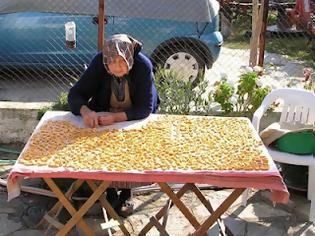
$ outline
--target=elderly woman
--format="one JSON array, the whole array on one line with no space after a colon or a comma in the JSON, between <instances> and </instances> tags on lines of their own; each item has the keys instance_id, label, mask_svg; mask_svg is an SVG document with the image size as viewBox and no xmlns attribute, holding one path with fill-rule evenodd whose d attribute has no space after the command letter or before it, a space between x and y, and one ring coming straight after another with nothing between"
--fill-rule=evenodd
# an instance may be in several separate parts
<instances>
[{"instance_id":1,"label":"elderly woman","mask_svg":"<svg viewBox=\"0 0 315 236\"><path fill-rule=\"evenodd\" d=\"M124 34L118 34L111 37L105 42L103 51L96 55L89 66L80 79L70 90L68 100L70 108L73 114L82 116L85 124L90 127L94 127L106 125L110 125L116 122L146 118L151 113L155 113L158 107L159 100L155 86L152 65L150 61L145 55L140 52L142 47L141 43L129 36ZM130 214L130 207L125 207L126 200L130 197L131 189L123 189L118 197L116 189L108 189L107 194L108 199L119 214L123 216ZM96 113L102 111L109 112L102 115Z\"/></svg>"}]
</instances>

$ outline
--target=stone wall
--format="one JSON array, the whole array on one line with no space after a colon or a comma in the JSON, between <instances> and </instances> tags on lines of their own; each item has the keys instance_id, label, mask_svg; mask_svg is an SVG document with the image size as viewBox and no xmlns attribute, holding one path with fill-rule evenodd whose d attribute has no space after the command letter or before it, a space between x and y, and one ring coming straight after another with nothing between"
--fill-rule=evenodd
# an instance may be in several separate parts
<instances>
[{"instance_id":1,"label":"stone wall","mask_svg":"<svg viewBox=\"0 0 315 236\"><path fill-rule=\"evenodd\" d=\"M10 143L19 142L26 143L26 142L32 133L38 122L37 117L37 113L39 109L45 106L49 106L49 103L29 103L7 102L0 102L0 143Z\"/></svg>"}]
</instances>

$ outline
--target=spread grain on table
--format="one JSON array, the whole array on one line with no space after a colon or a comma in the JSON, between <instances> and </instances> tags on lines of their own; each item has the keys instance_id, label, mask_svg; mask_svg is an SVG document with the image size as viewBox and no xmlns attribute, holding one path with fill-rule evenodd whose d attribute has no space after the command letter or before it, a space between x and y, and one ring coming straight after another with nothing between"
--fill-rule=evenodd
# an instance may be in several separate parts
<instances>
[{"instance_id":1,"label":"spread grain on table","mask_svg":"<svg viewBox=\"0 0 315 236\"><path fill-rule=\"evenodd\" d=\"M131 171L160 170L237 170L269 170L268 160L263 151L263 144L254 134L247 121L243 119L232 118L175 116L169 115L159 117L156 121L151 121L140 129L119 129L98 131L90 128L80 128L66 121L48 121L37 132L33 134L21 156L18 162L27 165L55 167L62 167L77 170Z\"/></svg>"}]
</instances>

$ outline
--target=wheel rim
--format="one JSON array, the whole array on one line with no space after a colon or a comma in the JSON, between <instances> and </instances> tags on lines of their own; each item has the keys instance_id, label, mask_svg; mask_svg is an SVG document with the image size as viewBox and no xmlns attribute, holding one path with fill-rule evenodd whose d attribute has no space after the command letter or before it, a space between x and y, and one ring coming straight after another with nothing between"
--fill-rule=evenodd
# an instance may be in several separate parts
<instances>
[{"instance_id":1,"label":"wheel rim","mask_svg":"<svg viewBox=\"0 0 315 236\"><path fill-rule=\"evenodd\" d=\"M186 82L192 82L197 78L199 71L199 66L197 61L195 57L188 53L183 52L180 52L173 54L169 57L167 59L164 65L164 69L170 71L174 72L180 79Z\"/></svg>"}]
</instances>

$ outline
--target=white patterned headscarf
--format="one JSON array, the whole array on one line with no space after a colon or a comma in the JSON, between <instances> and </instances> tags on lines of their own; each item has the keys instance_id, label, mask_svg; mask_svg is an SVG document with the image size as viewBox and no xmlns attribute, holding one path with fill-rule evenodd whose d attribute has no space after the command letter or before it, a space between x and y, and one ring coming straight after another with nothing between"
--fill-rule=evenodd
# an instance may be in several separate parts
<instances>
[{"instance_id":1,"label":"white patterned headscarf","mask_svg":"<svg viewBox=\"0 0 315 236\"><path fill-rule=\"evenodd\" d=\"M107 39L104 44L103 51L103 62L106 69L108 70L108 64L112 63L113 62L116 55L123 57L123 58L127 64L128 68L128 71L130 71L133 65L134 61L134 56L135 52L139 52L141 49L142 45L140 42L133 38L125 34L116 34Z\"/></svg>"}]
</instances>

